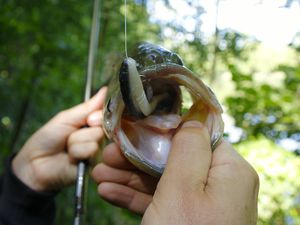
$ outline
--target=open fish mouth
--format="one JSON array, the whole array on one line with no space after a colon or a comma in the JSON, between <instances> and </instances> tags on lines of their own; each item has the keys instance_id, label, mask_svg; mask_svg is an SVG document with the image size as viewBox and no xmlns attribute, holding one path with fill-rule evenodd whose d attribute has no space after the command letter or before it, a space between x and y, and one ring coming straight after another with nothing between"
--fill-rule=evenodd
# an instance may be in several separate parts
<instances>
[{"instance_id":1,"label":"open fish mouth","mask_svg":"<svg viewBox=\"0 0 300 225\"><path fill-rule=\"evenodd\" d=\"M104 114L104 129L108 137L115 141L120 147L125 156L137 167L147 173L154 176L160 176L164 170L169 152L171 148L172 138L177 131L185 121L192 120L197 120L203 123L207 127L210 134L212 150L216 147L223 134L224 127L221 115L222 109L214 94L194 73L184 66L180 57L176 54L159 46L148 43L141 43L137 48L135 53L132 58L127 58L122 62L119 72L112 80L110 84ZM184 113L182 109L182 87L186 89L189 93L193 102L192 106Z\"/></svg>"}]
</instances>

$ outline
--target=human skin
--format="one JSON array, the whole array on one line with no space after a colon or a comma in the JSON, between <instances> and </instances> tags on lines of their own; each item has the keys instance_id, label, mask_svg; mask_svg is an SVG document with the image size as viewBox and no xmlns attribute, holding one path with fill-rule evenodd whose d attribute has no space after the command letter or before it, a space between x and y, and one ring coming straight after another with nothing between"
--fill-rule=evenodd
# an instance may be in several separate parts
<instances>
[{"instance_id":1,"label":"human skin","mask_svg":"<svg viewBox=\"0 0 300 225\"><path fill-rule=\"evenodd\" d=\"M255 225L257 220L257 203L259 184L258 176L254 169L235 151L229 143L223 140L212 153L210 145L210 140L207 128L197 121L191 121L185 123L172 140L172 146L165 170L160 180L151 177L137 170L124 158L115 144L108 145L103 153L103 162L95 167L92 174L95 181L99 184L98 189L98 194L108 201L114 204L144 215L142 221L142 225L174 225L178 224L213 225Z\"/></svg>"},{"instance_id":2,"label":"human skin","mask_svg":"<svg viewBox=\"0 0 300 225\"><path fill-rule=\"evenodd\" d=\"M30 137L12 161L12 167L15 174L22 182L35 191L53 191L58 190L74 182L76 178L77 168L77 162L80 160L87 160L93 157L99 149L99 143L102 139L104 135L102 127L102 111L107 87L102 89L92 98L86 102L61 112L56 115ZM86 128L81 128L86 125L90 126Z\"/></svg>"}]
</instances>

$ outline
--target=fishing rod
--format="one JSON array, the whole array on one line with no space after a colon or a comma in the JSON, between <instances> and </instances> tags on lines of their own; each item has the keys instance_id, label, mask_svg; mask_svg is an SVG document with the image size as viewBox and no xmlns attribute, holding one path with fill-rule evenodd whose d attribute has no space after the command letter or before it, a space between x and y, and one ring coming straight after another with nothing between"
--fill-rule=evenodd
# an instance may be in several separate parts
<instances>
[{"instance_id":1,"label":"fishing rod","mask_svg":"<svg viewBox=\"0 0 300 225\"><path fill-rule=\"evenodd\" d=\"M90 34L89 48L88 55L87 71L86 76L84 96L84 101L88 101L90 99L92 92L92 84L93 76L98 47L100 26L100 0L94 0L93 11L92 24ZM84 216L86 208L85 203L85 194L87 178L87 174L88 160L80 161L77 166L77 176L75 194L75 205L73 225L83 225L85 221L84 220Z\"/></svg>"}]
</instances>

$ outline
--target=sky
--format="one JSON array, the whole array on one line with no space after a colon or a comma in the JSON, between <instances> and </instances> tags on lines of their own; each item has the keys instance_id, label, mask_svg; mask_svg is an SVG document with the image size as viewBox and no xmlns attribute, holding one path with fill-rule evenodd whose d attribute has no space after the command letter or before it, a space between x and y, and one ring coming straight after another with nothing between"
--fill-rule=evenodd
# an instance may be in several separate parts
<instances>
[{"instance_id":1,"label":"sky","mask_svg":"<svg viewBox=\"0 0 300 225\"><path fill-rule=\"evenodd\" d=\"M283 7L286 1L273 0L263 1L259 5L259 1L245 0L240 1L236 0L232 0L228 1L220 1L218 24L219 28L225 28L230 27L243 33L255 36L259 40L264 42L269 45L286 45L290 43L297 32L300 31L300 6L298 2L294 2L289 8Z\"/></svg>"},{"instance_id":2,"label":"sky","mask_svg":"<svg viewBox=\"0 0 300 225\"><path fill-rule=\"evenodd\" d=\"M293 1L290 7L284 7L286 0L220 0L218 11L218 16L216 16L216 0L197 0L193 2L199 2L204 8L204 12L200 18L202 22L201 29L208 36L214 32L216 23L219 29L228 28L253 36L257 39L271 46L280 46L289 44L292 40L294 36L300 29L300 1ZM171 21L183 25L187 30L192 32L198 24L192 17L198 13L195 7L189 6L185 0L169 0L172 7L176 9L176 12L167 9L162 1L150 1L149 8L152 12L150 13L153 21Z\"/></svg>"}]
</instances>

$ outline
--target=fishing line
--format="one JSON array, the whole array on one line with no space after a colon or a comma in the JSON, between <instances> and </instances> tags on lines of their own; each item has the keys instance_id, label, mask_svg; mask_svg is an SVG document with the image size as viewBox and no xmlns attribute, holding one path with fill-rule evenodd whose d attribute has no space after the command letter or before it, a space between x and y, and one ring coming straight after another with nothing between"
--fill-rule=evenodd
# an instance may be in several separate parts
<instances>
[{"instance_id":1,"label":"fishing line","mask_svg":"<svg viewBox=\"0 0 300 225\"><path fill-rule=\"evenodd\" d=\"M125 44L124 42L125 54L126 58L128 58L127 45L127 0L125 0L124 5L125 3L125 11L124 26L124 38L125 40L124 39Z\"/></svg>"}]
</instances>

